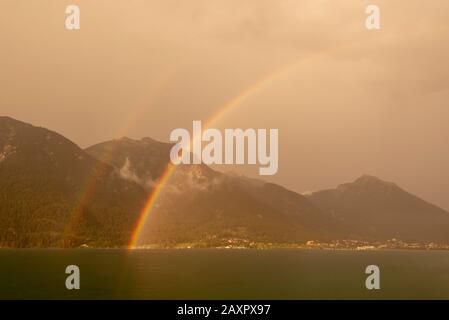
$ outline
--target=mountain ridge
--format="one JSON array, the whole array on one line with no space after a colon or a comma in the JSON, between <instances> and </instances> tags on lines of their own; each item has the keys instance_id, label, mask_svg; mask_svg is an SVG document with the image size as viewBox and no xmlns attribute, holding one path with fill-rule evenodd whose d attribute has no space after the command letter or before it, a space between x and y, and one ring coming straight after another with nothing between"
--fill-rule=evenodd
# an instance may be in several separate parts
<instances>
[{"instance_id":1,"label":"mountain ridge","mask_svg":"<svg viewBox=\"0 0 449 320\"><path fill-rule=\"evenodd\" d=\"M278 239L285 241L307 241L306 235L311 233L303 228L311 218L306 217L311 215L322 216L321 212L300 195L296 194L295 211L288 215L284 209L275 205L273 199L268 201L267 192L263 189L271 185L265 182L263 188L256 187L253 183L246 184L249 180L233 177L214 170L205 165L180 165L175 170L166 186L157 209L153 209L149 223L152 232L147 232L147 241L169 241L158 228L163 229L166 234L184 233L183 242L200 241L205 238L213 241L231 236L235 237L257 239L257 241L274 241ZM93 155L98 156L109 152L111 162L117 169L129 165L133 174L145 181L159 179L162 170L169 164L169 144L149 144L143 140L112 140L89 147L86 151ZM318 231L324 227L310 224L306 227L314 229L318 238L329 239L324 232ZM159 154L158 161L155 167L154 154ZM182 211L175 203L183 203ZM278 186L282 192L287 193L286 189ZM183 226L184 230L177 227L176 223ZM186 230L196 230L187 235ZM292 225L296 226L297 230L292 229ZM159 234L159 238L155 238L155 234ZM321 218L326 221L326 216ZM156 176L151 174L157 172Z\"/></svg>"},{"instance_id":2,"label":"mountain ridge","mask_svg":"<svg viewBox=\"0 0 449 320\"><path fill-rule=\"evenodd\" d=\"M341 184L334 189L324 190L312 193L306 197L323 210L339 216L340 221L350 221L348 229L357 228L363 231L366 237L384 240L395 238L411 241L421 240L430 241L447 241L448 237L449 213L443 209L424 200L404 190L394 183L385 181L373 176L364 175L350 183ZM397 228L398 224L402 228Z\"/></svg>"},{"instance_id":3,"label":"mountain ridge","mask_svg":"<svg viewBox=\"0 0 449 320\"><path fill-rule=\"evenodd\" d=\"M142 202L145 192L138 186L119 178L114 168L93 158L74 143L58 133L9 118L0 118L0 153L10 150L0 163L0 246L24 247L43 246L54 247L77 246L85 242L91 242L97 245L120 243L129 237L130 231L119 227L120 225L132 227ZM117 199L117 194L127 201L126 206ZM117 213L112 217L109 212ZM114 225L110 225L111 220Z\"/></svg>"},{"instance_id":4,"label":"mountain ridge","mask_svg":"<svg viewBox=\"0 0 449 320\"><path fill-rule=\"evenodd\" d=\"M342 184L333 189L322 190L304 196L279 185L243 176L218 172L205 165L180 165L173 172L150 215L141 237L141 244L158 244L170 246L181 243L198 243L204 246L220 246L234 240L263 243L305 243L310 240L327 241L346 239L357 239L365 241L385 241L393 238L411 241L435 241L449 244L449 213L402 189L397 185L370 175L363 175L352 182ZM81 245L119 247L126 246L141 211L169 163L169 151L172 145L146 137L139 140L124 137L95 144L83 150L70 140L55 132L7 117L0 117L0 247L77 247Z\"/></svg>"}]
</instances>

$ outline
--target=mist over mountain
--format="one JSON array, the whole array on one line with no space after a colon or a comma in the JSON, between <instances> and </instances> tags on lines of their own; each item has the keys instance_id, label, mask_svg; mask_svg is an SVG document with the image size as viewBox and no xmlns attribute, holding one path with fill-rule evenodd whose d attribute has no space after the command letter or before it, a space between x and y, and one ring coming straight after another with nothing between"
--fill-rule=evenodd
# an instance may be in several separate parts
<instances>
[{"instance_id":1,"label":"mist over mountain","mask_svg":"<svg viewBox=\"0 0 449 320\"><path fill-rule=\"evenodd\" d=\"M215 171L204 165L179 165L165 186L157 207L152 210L142 237L142 243L166 243L206 241L208 243L219 243L222 239L235 238L261 242L291 242L306 241L311 238L331 239L331 219L304 197L279 186L263 182L255 183L250 179L228 175ZM147 186L158 179L169 162L169 152L171 145L157 142L148 138L137 140L123 138L91 146L85 150L92 155L104 159L102 155L107 154L108 162L113 165L121 172L126 171L125 178L141 182L142 186Z\"/></svg>"},{"instance_id":2,"label":"mist over mountain","mask_svg":"<svg viewBox=\"0 0 449 320\"><path fill-rule=\"evenodd\" d=\"M99 160L109 164L117 169L120 173L121 177L127 180L133 181L139 184L146 189L150 189L163 172L168 164L171 145L167 143L158 142L150 138L144 138L140 140L135 140L125 137L120 139L99 143L84 150L93 157Z\"/></svg>"},{"instance_id":3,"label":"mist over mountain","mask_svg":"<svg viewBox=\"0 0 449 320\"><path fill-rule=\"evenodd\" d=\"M403 190L395 184L370 176L363 176L351 183L342 184L335 189L320 191L304 196L272 183L237 175L218 172L205 165L179 165L165 184L156 205L152 208L140 240L140 245L151 244L172 245L180 243L192 243L204 246L219 246L228 240L237 239L249 242L276 243L303 243L309 240L326 241L345 239L357 239L379 241L395 238L407 241L430 241L449 243L449 213ZM103 142L83 150L66 138L54 132L6 117L0 117L0 247L76 247L84 244L94 247L121 247L127 244L140 214L168 164L171 145L146 138L139 140L124 138Z\"/></svg>"}]
</instances>

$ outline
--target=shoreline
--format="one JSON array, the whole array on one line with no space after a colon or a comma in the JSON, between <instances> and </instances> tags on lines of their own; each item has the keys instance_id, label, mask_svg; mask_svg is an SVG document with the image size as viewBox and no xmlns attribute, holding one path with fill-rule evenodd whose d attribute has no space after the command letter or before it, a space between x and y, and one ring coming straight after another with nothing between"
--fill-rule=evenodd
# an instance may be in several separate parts
<instances>
[{"instance_id":1,"label":"shoreline","mask_svg":"<svg viewBox=\"0 0 449 320\"><path fill-rule=\"evenodd\" d=\"M124 251L132 253L132 252L153 251L272 251L276 250L295 251L316 251L339 252L347 251L348 252L387 252L392 251L415 252L419 251L424 252L449 252L449 249L439 248L430 249L422 248L393 248L369 249L339 248L318 248L296 247L277 247L257 248L235 247L228 248L220 247L194 247L190 248L180 247L139 247L130 249L126 247L95 247L83 248L79 247L75 248L47 247L14 248L12 247L0 247L0 252L5 251L85 251Z\"/></svg>"}]
</instances>

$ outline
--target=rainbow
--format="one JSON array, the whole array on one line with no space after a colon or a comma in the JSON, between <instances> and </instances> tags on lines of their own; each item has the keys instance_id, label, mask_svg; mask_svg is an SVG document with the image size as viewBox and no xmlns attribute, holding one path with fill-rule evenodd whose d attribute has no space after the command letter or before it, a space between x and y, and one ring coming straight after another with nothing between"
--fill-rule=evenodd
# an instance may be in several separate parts
<instances>
[{"instance_id":1,"label":"rainbow","mask_svg":"<svg viewBox=\"0 0 449 320\"><path fill-rule=\"evenodd\" d=\"M230 112L247 99L252 96L270 83L276 79L297 68L300 64L305 63L307 59L301 59L301 60L280 69L263 77L223 105L219 108L217 112L210 117L203 125L203 130L209 128L226 114ZM170 162L161 176L158 181L141 212L133 230L128 246L128 249L135 249L137 246L144 227L148 217L154 209L166 185L176 170L177 165L174 165ZM202 138L197 136L198 137L192 137L192 141Z\"/></svg>"},{"instance_id":2,"label":"rainbow","mask_svg":"<svg viewBox=\"0 0 449 320\"><path fill-rule=\"evenodd\" d=\"M256 93L272 81L308 62L312 59L327 56L336 51L352 45L343 45L328 49L323 49L321 52L296 61L279 69L278 70L263 77L223 105L203 124L203 130L208 128L247 99ZM176 165L169 163L158 180L156 185L147 200L139 215L127 246L131 249L136 248L138 242L147 218L155 207L164 189L164 187L169 181L171 177L176 170ZM68 240L74 226L79 222L82 217L83 207L88 204L96 188L98 178L108 166L101 161L92 176L89 177L71 214L67 225L64 232L64 244ZM165 87L174 74L175 70L180 66L172 66L171 70L168 70L162 80L157 86L152 98L155 98ZM146 105L142 105L133 116L130 117L126 125L122 127L120 131L123 135L128 131L132 124L138 120L146 109ZM111 153L105 155L105 159L111 159L113 155L113 150ZM192 141L201 137L193 137ZM369 39L364 40L369 42Z\"/></svg>"},{"instance_id":3,"label":"rainbow","mask_svg":"<svg viewBox=\"0 0 449 320\"><path fill-rule=\"evenodd\" d=\"M77 201L69 216L69 220L64 228L63 237L63 245L66 247L70 247L72 237L77 226L81 222L84 207L87 206L95 191L97 186L98 179L105 171L108 167L107 162L108 164L114 155L114 150L108 153L103 155L103 161L98 162L92 175L88 176ZM174 76L177 69L179 69L179 65L173 65L170 69L165 71L158 82L152 89L149 96L144 103L141 103L141 106L135 109L136 111L130 115L126 122L118 131L118 136L125 136L134 123L135 123L139 120L146 109L147 105L153 102L167 86Z\"/></svg>"}]
</instances>

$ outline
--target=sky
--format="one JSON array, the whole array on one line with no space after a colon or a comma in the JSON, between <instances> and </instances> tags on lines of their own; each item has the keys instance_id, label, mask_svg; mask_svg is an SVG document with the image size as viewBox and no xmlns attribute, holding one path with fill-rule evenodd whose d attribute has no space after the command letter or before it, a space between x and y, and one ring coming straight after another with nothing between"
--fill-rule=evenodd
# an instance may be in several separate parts
<instances>
[{"instance_id":1,"label":"sky","mask_svg":"<svg viewBox=\"0 0 449 320\"><path fill-rule=\"evenodd\" d=\"M367 173L396 183L408 191L449 210L449 62L449 2L445 0L378 0L374 2L359 0L194 0L176 1L116 0L74 1L34 0L0 0L0 114L50 129L62 134L82 147L124 136L139 139L147 136L167 142L174 127L191 129L193 120L206 121L226 104L251 88L253 92L215 123L215 128L279 128L279 170L276 175L263 178L301 193L331 188ZM77 4L81 11L81 29L73 31L65 29L65 6ZM365 7L370 4L378 4L381 14L381 30L365 29ZM215 168L258 177L258 166L228 166Z\"/></svg>"}]
</instances>

